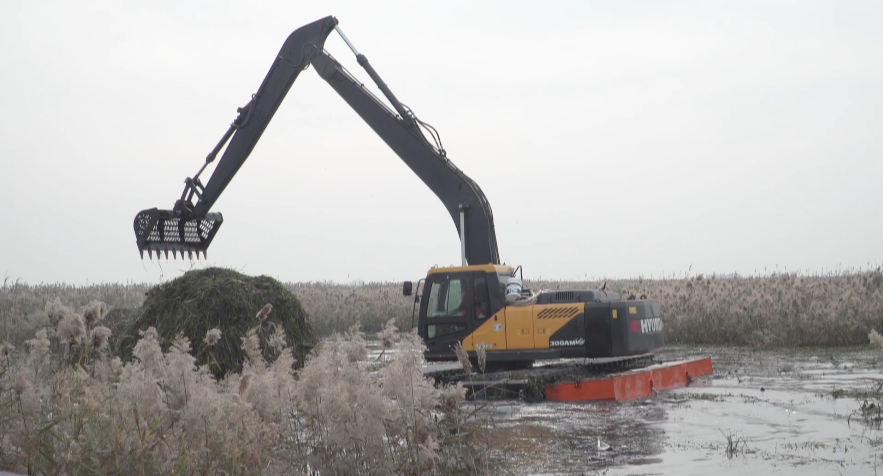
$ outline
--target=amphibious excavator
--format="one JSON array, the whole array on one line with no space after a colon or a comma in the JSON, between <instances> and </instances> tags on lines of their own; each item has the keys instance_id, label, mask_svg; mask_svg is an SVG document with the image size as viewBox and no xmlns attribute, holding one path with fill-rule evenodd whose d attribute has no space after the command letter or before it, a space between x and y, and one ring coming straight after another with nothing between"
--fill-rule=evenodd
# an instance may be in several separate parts
<instances>
[{"instance_id":1,"label":"amphibious excavator","mask_svg":"<svg viewBox=\"0 0 883 476\"><path fill-rule=\"evenodd\" d=\"M133 223L140 255L204 256L224 220L220 213L209 211L250 154L300 72L311 66L439 198L452 218L460 239L462 266L431 268L426 277L415 284L406 281L403 287L404 295L414 295L418 332L427 344L427 360L455 360L454 345L460 342L473 358L477 349L484 347L488 362L519 363L570 357L617 357L643 355L663 347L661 306L657 300L623 296L605 289L536 292L523 288L521 270L500 263L491 207L481 188L449 159L436 130L398 100L365 57L340 30L336 17L328 16L297 29L287 38L258 90L238 114L196 174L186 179L184 190L171 210L149 209L139 212ZM323 48L327 37L336 30L392 107L383 103ZM207 183L203 184L200 176L224 150Z\"/></svg>"}]
</instances>

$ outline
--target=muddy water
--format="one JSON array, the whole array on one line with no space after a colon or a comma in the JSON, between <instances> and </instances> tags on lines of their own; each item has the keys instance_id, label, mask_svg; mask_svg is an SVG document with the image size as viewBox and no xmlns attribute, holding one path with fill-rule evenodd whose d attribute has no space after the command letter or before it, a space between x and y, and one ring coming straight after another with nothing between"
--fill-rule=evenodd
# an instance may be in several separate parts
<instances>
[{"instance_id":1,"label":"muddy water","mask_svg":"<svg viewBox=\"0 0 883 476\"><path fill-rule=\"evenodd\" d=\"M715 374L693 383L690 387L661 393L653 398L624 403L552 403L529 404L516 401L492 402L489 407L500 437L507 447L503 455L521 475L576 475L585 474L636 475L669 474L685 475L734 474L867 475L883 472L883 431L868 425L858 410L865 398L831 396L835 390L871 391L883 378L883 360L878 352L852 351L753 352L724 348L693 349L673 348L661 356L666 360L712 355ZM610 449L599 450L599 441Z\"/></svg>"}]
</instances>

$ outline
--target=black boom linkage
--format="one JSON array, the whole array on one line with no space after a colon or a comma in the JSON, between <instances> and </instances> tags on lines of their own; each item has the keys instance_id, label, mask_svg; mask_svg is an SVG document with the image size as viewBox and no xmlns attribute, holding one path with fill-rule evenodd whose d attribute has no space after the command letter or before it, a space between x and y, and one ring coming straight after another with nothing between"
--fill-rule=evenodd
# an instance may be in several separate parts
<instances>
[{"instance_id":1,"label":"black boom linkage","mask_svg":"<svg viewBox=\"0 0 883 476\"><path fill-rule=\"evenodd\" d=\"M334 89L437 196L451 215L462 241L465 260L470 264L500 263L490 204L478 185L448 159L435 129L418 119L409 108L400 103L363 55L358 52L346 36L337 27L337 19L329 16L295 30L287 39L258 91L247 105L238 109L238 115L195 176L185 180L185 188L172 210L146 209L137 214L134 222L137 244L142 257L146 250L152 259L153 252L185 256L204 254L223 221L220 213L208 212L250 154L300 72L312 64L320 76ZM324 50L324 42L335 28L356 56L358 61L392 105L393 111L373 95ZM226 149L207 183L203 185L199 176L226 145ZM431 135L432 143L423 135L424 128Z\"/></svg>"}]
</instances>

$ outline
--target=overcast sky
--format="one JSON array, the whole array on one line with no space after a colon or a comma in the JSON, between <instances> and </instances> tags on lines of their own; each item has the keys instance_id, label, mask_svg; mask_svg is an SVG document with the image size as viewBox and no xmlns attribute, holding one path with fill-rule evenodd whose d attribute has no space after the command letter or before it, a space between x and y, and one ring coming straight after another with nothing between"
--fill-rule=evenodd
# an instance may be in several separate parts
<instances>
[{"instance_id":1,"label":"overcast sky","mask_svg":"<svg viewBox=\"0 0 883 476\"><path fill-rule=\"evenodd\" d=\"M0 274L29 283L154 282L179 276L190 262L140 260L131 223L139 210L170 207L242 106L257 89L289 32L330 13L402 101L439 130L450 158L482 187L493 208L501 256L507 263L523 265L525 277L562 279L649 276L684 272L753 273L776 268L812 272L880 264L883 259L883 2L574 2L188 1L44 1L0 2ZM249 159L214 208L226 218L208 253L208 263L289 281L417 280L432 266L459 263L459 243L455 227L440 201L311 69L300 76ZM340 38L333 33L325 47L366 83L371 82Z\"/></svg>"}]
</instances>

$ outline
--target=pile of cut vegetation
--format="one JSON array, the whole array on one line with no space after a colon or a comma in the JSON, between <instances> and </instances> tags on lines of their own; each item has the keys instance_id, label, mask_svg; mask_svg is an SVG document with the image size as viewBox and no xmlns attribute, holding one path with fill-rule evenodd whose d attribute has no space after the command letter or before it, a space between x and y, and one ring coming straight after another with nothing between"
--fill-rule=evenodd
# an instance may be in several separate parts
<instances>
[{"instance_id":1,"label":"pile of cut vegetation","mask_svg":"<svg viewBox=\"0 0 883 476\"><path fill-rule=\"evenodd\" d=\"M316 342L315 334L298 299L278 281L266 276L251 277L226 268L209 268L188 272L174 280L151 288L135 319L119 339L116 346L118 355L125 360L131 359L133 347L140 338L139 332L153 326L159 334L164 351L180 332L190 340L193 355L197 358L197 365L208 365L216 377L221 378L229 372L240 372L246 355L242 347L242 339L250 329L257 326L264 358L271 360L276 358L275 348L267 343L278 326L284 330L286 342L300 365ZM220 340L212 346L205 342L207 332L215 327L221 331ZM262 320L255 316L268 304L272 305L272 312Z\"/></svg>"}]
</instances>

